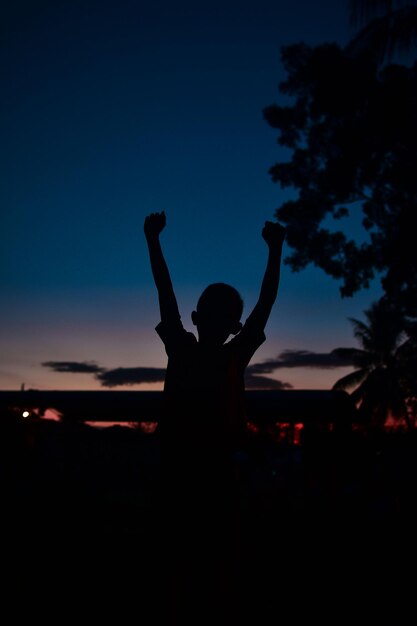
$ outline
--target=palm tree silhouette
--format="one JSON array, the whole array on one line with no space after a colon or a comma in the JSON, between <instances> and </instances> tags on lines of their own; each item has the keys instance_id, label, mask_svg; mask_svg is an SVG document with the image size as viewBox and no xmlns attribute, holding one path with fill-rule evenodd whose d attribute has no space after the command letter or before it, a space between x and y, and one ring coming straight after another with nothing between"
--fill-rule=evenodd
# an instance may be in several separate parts
<instances>
[{"instance_id":1,"label":"palm tree silhouette","mask_svg":"<svg viewBox=\"0 0 417 626\"><path fill-rule=\"evenodd\" d=\"M407 333L407 320L399 309L388 302L387 298L382 298L365 311L367 323L354 318L349 318L354 328L354 335L361 345L361 348L339 348L334 351L341 356L350 358L357 369L336 382L332 388L347 390L353 388L352 397L358 407L361 420L370 430L382 430L390 417L399 425L405 423L408 428L412 428L410 401L412 373L416 372L415 341Z\"/></svg>"},{"instance_id":2,"label":"palm tree silhouette","mask_svg":"<svg viewBox=\"0 0 417 626\"><path fill-rule=\"evenodd\" d=\"M417 0L349 0L350 10L350 19L352 24L360 29L347 47L348 51L356 55L366 54L373 56L378 65L399 53L408 53L417 43Z\"/></svg>"}]
</instances>

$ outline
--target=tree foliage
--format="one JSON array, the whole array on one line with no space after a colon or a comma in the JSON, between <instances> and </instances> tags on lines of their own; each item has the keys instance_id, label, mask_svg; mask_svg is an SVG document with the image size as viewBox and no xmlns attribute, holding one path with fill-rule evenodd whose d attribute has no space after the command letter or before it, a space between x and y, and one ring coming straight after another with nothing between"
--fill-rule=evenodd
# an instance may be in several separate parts
<instances>
[{"instance_id":1,"label":"tree foliage","mask_svg":"<svg viewBox=\"0 0 417 626\"><path fill-rule=\"evenodd\" d=\"M334 386L335 389L353 389L351 395L358 407L363 422L372 429L383 429L389 417L405 424L410 428L414 426L416 415L415 399L417 372L415 329L398 309L382 297L365 312L366 322L354 318L350 318L354 331L354 335L361 347L357 348L340 348L335 350L336 354L351 358L356 367L354 371L337 381Z\"/></svg>"},{"instance_id":2,"label":"tree foliage","mask_svg":"<svg viewBox=\"0 0 417 626\"><path fill-rule=\"evenodd\" d=\"M367 54L372 56L380 65L397 54L408 53L417 46L417 0L350 0L351 23L359 29L347 48L351 54Z\"/></svg>"},{"instance_id":3,"label":"tree foliage","mask_svg":"<svg viewBox=\"0 0 417 626\"><path fill-rule=\"evenodd\" d=\"M380 279L385 293L414 317L417 311L417 249L416 240L417 204L417 63L411 67L391 64L379 70L375 62L368 56L353 56L335 44L326 44L313 48L304 44L282 47L282 60L287 77L280 85L280 92L289 98L291 105L274 104L264 109L264 117L270 126L279 131L278 143L290 151L290 159L273 165L270 170L273 181L296 192L295 199L289 200L276 210L276 218L287 226L287 241L292 252L285 260L295 271L303 269L311 262L339 281L341 296L350 296L363 288L367 288L376 276ZM363 228L360 236L349 236L346 219L350 216L358 216Z\"/></svg>"}]
</instances>

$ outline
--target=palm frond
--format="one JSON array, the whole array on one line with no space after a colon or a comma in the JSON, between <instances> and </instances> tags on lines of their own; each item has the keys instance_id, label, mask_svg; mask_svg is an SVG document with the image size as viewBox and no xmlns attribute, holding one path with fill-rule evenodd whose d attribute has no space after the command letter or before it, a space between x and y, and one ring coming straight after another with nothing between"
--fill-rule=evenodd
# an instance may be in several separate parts
<instances>
[{"instance_id":1,"label":"palm frond","mask_svg":"<svg viewBox=\"0 0 417 626\"><path fill-rule=\"evenodd\" d=\"M363 368L350 373L336 381L331 389L338 390L347 390L352 388L357 387L362 384L369 374L368 369Z\"/></svg>"},{"instance_id":2,"label":"palm frond","mask_svg":"<svg viewBox=\"0 0 417 626\"><path fill-rule=\"evenodd\" d=\"M348 317L348 320L352 323L353 327L353 333L356 339L363 345L371 341L371 333L369 327L362 321L355 318Z\"/></svg>"},{"instance_id":3,"label":"palm frond","mask_svg":"<svg viewBox=\"0 0 417 626\"><path fill-rule=\"evenodd\" d=\"M413 4L413 0L349 0L350 18L351 24L355 27L362 27L370 21L383 15L385 15L408 5Z\"/></svg>"},{"instance_id":4,"label":"palm frond","mask_svg":"<svg viewBox=\"0 0 417 626\"><path fill-rule=\"evenodd\" d=\"M365 310L366 322L353 318L348 318L353 325L355 338L361 343L361 348L336 348L333 352L345 362L351 361L357 369L339 380L333 385L333 389L352 390L350 394L353 401L359 409L360 417L370 428L384 429L388 416L399 421L403 419L410 429L411 422L407 411L410 399L417 395L417 330L408 323L401 310L383 297Z\"/></svg>"},{"instance_id":5,"label":"palm frond","mask_svg":"<svg viewBox=\"0 0 417 626\"><path fill-rule=\"evenodd\" d=\"M364 54L374 59L379 64L390 58L397 53L406 53L417 46L417 6L408 6L373 20L366 25L356 34L348 45L346 49L348 53L354 56L360 56Z\"/></svg>"},{"instance_id":6,"label":"palm frond","mask_svg":"<svg viewBox=\"0 0 417 626\"><path fill-rule=\"evenodd\" d=\"M357 348L345 348L341 347L333 350L332 353L336 355L342 361L347 364L351 364L356 367L361 369L370 367L373 363L372 357L367 351Z\"/></svg>"},{"instance_id":7,"label":"palm frond","mask_svg":"<svg viewBox=\"0 0 417 626\"><path fill-rule=\"evenodd\" d=\"M365 351L379 356L394 353L397 348L401 343L406 335L406 322L402 313L398 308L394 307L384 298L372 304L365 312L367 323L355 318L348 318L353 325L354 336L359 342Z\"/></svg>"}]
</instances>

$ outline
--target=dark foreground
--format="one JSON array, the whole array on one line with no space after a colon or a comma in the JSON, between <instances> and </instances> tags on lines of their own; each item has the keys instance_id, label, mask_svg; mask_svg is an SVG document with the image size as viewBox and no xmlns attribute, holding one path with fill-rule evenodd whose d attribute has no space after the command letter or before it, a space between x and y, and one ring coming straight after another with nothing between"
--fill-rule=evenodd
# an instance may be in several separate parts
<instances>
[{"instance_id":1,"label":"dark foreground","mask_svg":"<svg viewBox=\"0 0 417 626\"><path fill-rule=\"evenodd\" d=\"M116 611L118 622L170 623L178 618L189 623L238 624L250 618L256 624L299 622L302 615L332 624L353 619L396 624L408 622L409 603L414 599L416 546L417 436L393 434L375 438L351 434L341 440L325 434L297 447L254 436L247 452L236 461L240 494L233 512L213 508L205 515L195 516L192 501L183 516L174 503L160 501L160 460L158 436L120 427L98 430L86 426L44 422L4 422L1 442L2 533L3 597L7 603L11 598L16 621L21 610L53 618L57 602L60 608L56 619L99 620Z\"/></svg>"}]
</instances>

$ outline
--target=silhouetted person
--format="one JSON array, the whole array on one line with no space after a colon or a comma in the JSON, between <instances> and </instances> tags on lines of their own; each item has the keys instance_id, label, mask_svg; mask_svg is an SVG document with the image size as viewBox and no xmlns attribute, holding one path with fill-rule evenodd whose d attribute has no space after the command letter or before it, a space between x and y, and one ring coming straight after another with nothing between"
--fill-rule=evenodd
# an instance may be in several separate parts
<instances>
[{"instance_id":1,"label":"silhouetted person","mask_svg":"<svg viewBox=\"0 0 417 626\"><path fill-rule=\"evenodd\" d=\"M277 295L279 285L281 257L285 231L280 224L266 221L261 233L270 251L258 301L242 327L243 300L236 289L224 283L213 283L203 291L191 316L198 337L184 329L168 269L160 243L160 234L166 224L165 212L149 214L145 219L144 228L149 250L152 272L158 292L161 320L155 328L164 343L168 359L164 390L164 415L159 427L161 439L167 501L171 503L169 524L177 521L176 527L188 537L204 532L203 544L210 545L210 536L216 544L229 536L236 509L235 455L245 446L246 424L244 400L244 372L252 356L265 339L264 329Z\"/></svg>"}]
</instances>

